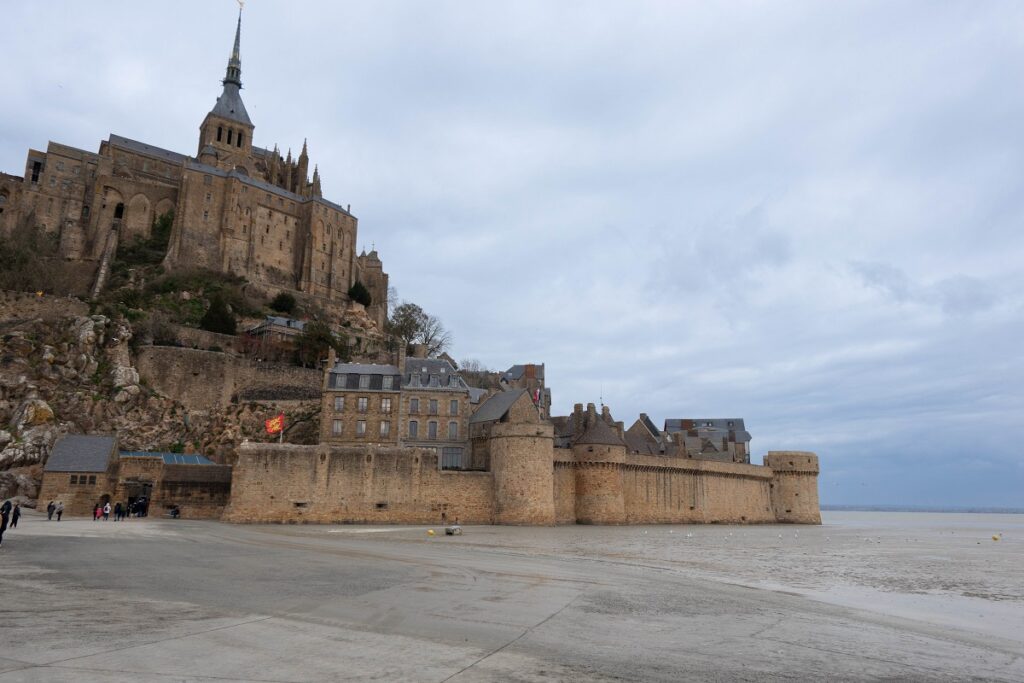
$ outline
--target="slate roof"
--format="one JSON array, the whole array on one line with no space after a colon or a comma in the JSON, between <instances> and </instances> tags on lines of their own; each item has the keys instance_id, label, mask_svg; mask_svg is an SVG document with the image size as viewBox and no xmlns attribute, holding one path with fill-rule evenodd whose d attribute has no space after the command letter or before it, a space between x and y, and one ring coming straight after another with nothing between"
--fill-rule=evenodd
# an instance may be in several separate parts
<instances>
[{"instance_id":1,"label":"slate roof","mask_svg":"<svg viewBox=\"0 0 1024 683\"><path fill-rule=\"evenodd\" d=\"M519 364L511 366L503 375L503 378L512 381L521 379L524 375L526 371L527 364ZM537 379L543 381L544 379L544 364L531 364L534 365Z\"/></svg>"},{"instance_id":2,"label":"slate roof","mask_svg":"<svg viewBox=\"0 0 1024 683\"><path fill-rule=\"evenodd\" d=\"M163 459L164 464L214 465L215 463L204 456L197 454L190 454L163 452L122 451L119 455L121 458L128 457L159 457Z\"/></svg>"},{"instance_id":3,"label":"slate roof","mask_svg":"<svg viewBox=\"0 0 1024 683\"><path fill-rule=\"evenodd\" d=\"M247 330L253 332L261 330L268 326L274 326L281 327L303 331L306 325L305 321L278 316L267 315L261 324Z\"/></svg>"},{"instance_id":4,"label":"slate roof","mask_svg":"<svg viewBox=\"0 0 1024 683\"><path fill-rule=\"evenodd\" d=\"M622 438L620 438L617 432L608 425L601 419L597 419L590 425L587 428L577 441L578 444L587 445L615 445L619 446L624 445Z\"/></svg>"},{"instance_id":5,"label":"slate roof","mask_svg":"<svg viewBox=\"0 0 1024 683\"><path fill-rule=\"evenodd\" d=\"M134 140L110 133L108 140L109 144L124 149L149 156L175 164L180 164L192 157L175 152L150 145Z\"/></svg>"},{"instance_id":6,"label":"slate roof","mask_svg":"<svg viewBox=\"0 0 1024 683\"><path fill-rule=\"evenodd\" d=\"M508 411L516 400L528 392L523 389L501 392L492 396L480 406L480 408L470 417L469 424L476 424L500 420Z\"/></svg>"},{"instance_id":7,"label":"slate roof","mask_svg":"<svg viewBox=\"0 0 1024 683\"><path fill-rule=\"evenodd\" d=\"M328 387L332 389L368 391L399 391L401 379L399 369L393 365L345 363L339 362L331 369ZM391 389L383 389L383 379L386 375L393 378ZM360 376L369 376L369 386L360 388L359 383Z\"/></svg>"},{"instance_id":8,"label":"slate roof","mask_svg":"<svg viewBox=\"0 0 1024 683\"><path fill-rule=\"evenodd\" d=\"M442 359L425 359L415 358L406 360L405 373L402 382L403 389L423 389L446 390L465 392L470 389L449 361Z\"/></svg>"},{"instance_id":9,"label":"slate roof","mask_svg":"<svg viewBox=\"0 0 1024 683\"><path fill-rule=\"evenodd\" d=\"M116 449L116 436L92 435L66 435L57 441L44 467L44 471L51 472L103 472L107 470L110 460Z\"/></svg>"},{"instance_id":10,"label":"slate roof","mask_svg":"<svg viewBox=\"0 0 1024 683\"><path fill-rule=\"evenodd\" d=\"M665 419L665 432L674 433L696 430L699 435L704 437L727 436L730 432L734 432L735 443L745 443L751 441L752 437L750 433L746 431L743 419L737 418L719 418L715 419L707 418L693 419Z\"/></svg>"},{"instance_id":11,"label":"slate roof","mask_svg":"<svg viewBox=\"0 0 1024 683\"><path fill-rule=\"evenodd\" d=\"M234 83L226 82L222 93L218 98L210 113L231 120L237 121L251 127L252 123L240 95L240 87Z\"/></svg>"},{"instance_id":12,"label":"slate roof","mask_svg":"<svg viewBox=\"0 0 1024 683\"><path fill-rule=\"evenodd\" d=\"M469 387L470 403L477 404L487 395L488 391L487 389L476 388L474 387Z\"/></svg>"}]
</instances>

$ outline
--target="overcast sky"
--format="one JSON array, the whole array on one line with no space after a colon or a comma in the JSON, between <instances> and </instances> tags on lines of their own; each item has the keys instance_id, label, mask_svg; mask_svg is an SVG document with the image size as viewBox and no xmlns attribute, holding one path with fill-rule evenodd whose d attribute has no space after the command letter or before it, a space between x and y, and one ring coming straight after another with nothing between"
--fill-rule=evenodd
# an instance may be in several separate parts
<instances>
[{"instance_id":1,"label":"overcast sky","mask_svg":"<svg viewBox=\"0 0 1024 683\"><path fill-rule=\"evenodd\" d=\"M757 458L769 449L814 450L821 456L823 503L1024 507L1024 359L1024 192L1024 5L1016 2L844 3L523 2L278 2L251 0L243 13L242 92L260 146L299 150L305 136L322 176L324 195L359 216L359 247L376 246L399 294L442 319L455 338L453 354L500 370L520 362L545 362L557 414L602 398L627 426L644 410L659 424L668 417L743 417ZM0 36L5 61L0 120L0 171L22 175L27 148L45 149L48 139L94 151L111 132L194 155L201 121L220 91L238 8L229 0L170 2L6 2Z\"/></svg>"}]
</instances>

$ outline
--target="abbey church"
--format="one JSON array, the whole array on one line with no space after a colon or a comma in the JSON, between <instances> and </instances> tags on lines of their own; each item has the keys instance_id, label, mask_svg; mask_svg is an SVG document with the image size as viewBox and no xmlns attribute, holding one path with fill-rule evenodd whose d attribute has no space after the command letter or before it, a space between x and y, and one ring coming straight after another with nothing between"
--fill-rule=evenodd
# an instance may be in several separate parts
<instances>
[{"instance_id":1,"label":"abbey church","mask_svg":"<svg viewBox=\"0 0 1024 683\"><path fill-rule=\"evenodd\" d=\"M286 291L329 312L340 312L348 302L348 290L358 280L371 292L370 318L382 327L387 308L388 278L376 253L356 255L358 221L346 207L323 198L318 166L311 168L306 142L297 158L254 145L254 125L241 98L240 14L220 96L201 122L195 157L113 134L94 153L50 141L45 152L29 149L23 178L0 173L0 234L8 234L18 225L38 226L59 241L61 257L82 265L94 296L101 291L118 243L149 236L154 219L171 211L175 217L164 266L167 270L206 269L246 279L254 295L268 297Z\"/></svg>"}]
</instances>

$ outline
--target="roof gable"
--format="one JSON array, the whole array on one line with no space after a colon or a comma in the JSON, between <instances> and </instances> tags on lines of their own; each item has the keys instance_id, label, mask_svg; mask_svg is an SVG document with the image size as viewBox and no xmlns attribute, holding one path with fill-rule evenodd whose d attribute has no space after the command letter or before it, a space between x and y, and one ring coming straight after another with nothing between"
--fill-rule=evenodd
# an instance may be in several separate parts
<instances>
[{"instance_id":1,"label":"roof gable","mask_svg":"<svg viewBox=\"0 0 1024 683\"><path fill-rule=\"evenodd\" d=\"M56 443L44 467L44 471L51 472L102 472L107 470L111 458L116 450L116 436L90 435L66 435Z\"/></svg>"}]
</instances>

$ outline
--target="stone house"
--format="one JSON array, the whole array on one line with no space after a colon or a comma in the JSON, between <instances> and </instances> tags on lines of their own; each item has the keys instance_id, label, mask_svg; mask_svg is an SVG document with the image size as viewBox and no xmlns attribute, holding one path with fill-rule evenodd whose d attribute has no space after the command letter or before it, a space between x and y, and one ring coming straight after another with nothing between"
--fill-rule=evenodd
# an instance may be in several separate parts
<instances>
[{"instance_id":1,"label":"stone house","mask_svg":"<svg viewBox=\"0 0 1024 683\"><path fill-rule=\"evenodd\" d=\"M402 374L396 365L384 364L335 363L326 369L322 399L321 426L321 442L341 445L350 444L398 445L400 433L399 426L401 398Z\"/></svg>"},{"instance_id":2,"label":"stone house","mask_svg":"<svg viewBox=\"0 0 1024 683\"><path fill-rule=\"evenodd\" d=\"M90 514L98 502L110 501L114 495L110 480L116 471L118 441L116 435L67 435L57 441L45 464L38 499L43 507L50 501L63 502L66 514L70 516Z\"/></svg>"},{"instance_id":3,"label":"stone house","mask_svg":"<svg viewBox=\"0 0 1024 683\"><path fill-rule=\"evenodd\" d=\"M701 418L699 419L666 419L664 423L664 435L672 439L678 449L689 457L726 462L749 463L751 434L745 429L743 418Z\"/></svg>"},{"instance_id":4,"label":"stone house","mask_svg":"<svg viewBox=\"0 0 1024 683\"><path fill-rule=\"evenodd\" d=\"M58 440L44 467L43 479L38 498L43 503L62 501L69 516L90 515L97 504L122 502L126 504L143 497L149 501L150 514L158 514L173 505L179 508L184 518L219 518L230 498L231 482L231 467L216 464L201 455L151 452L119 452L117 435L67 435Z\"/></svg>"},{"instance_id":5,"label":"stone house","mask_svg":"<svg viewBox=\"0 0 1024 683\"><path fill-rule=\"evenodd\" d=\"M404 369L401 400L402 418L401 445L436 449L440 457L440 468L454 470L471 469L468 445L469 441L468 428L471 405L470 388L447 359L407 358Z\"/></svg>"}]
</instances>

